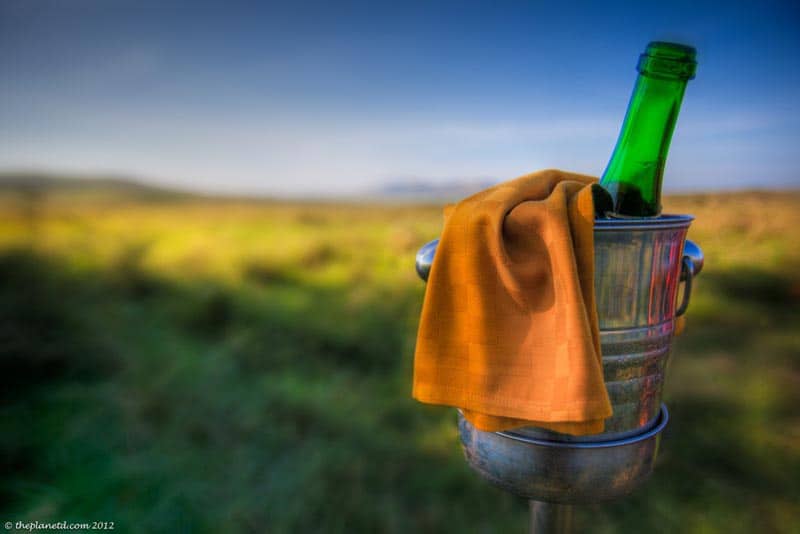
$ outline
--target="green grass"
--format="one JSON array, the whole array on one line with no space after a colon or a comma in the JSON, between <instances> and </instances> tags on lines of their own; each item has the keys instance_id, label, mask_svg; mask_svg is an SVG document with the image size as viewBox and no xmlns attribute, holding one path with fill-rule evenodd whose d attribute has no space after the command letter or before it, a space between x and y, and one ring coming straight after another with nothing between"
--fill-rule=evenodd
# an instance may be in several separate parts
<instances>
[{"instance_id":1,"label":"green grass","mask_svg":"<svg viewBox=\"0 0 800 534\"><path fill-rule=\"evenodd\" d=\"M0 520L113 521L120 532L526 532L527 504L488 485L468 470L459 447L453 410L421 405L410 399L413 342L424 288L412 271L415 249L440 232L441 212L436 206L374 206L261 202L239 200L86 197L48 193L20 199L7 192L0 201L0 435ZM800 373L800 311L798 195L705 195L667 200L668 211L693 213L698 217L690 234L707 252L706 268L697 282L686 333L675 344L665 395L673 417L662 441L656 473L644 488L625 500L580 508L576 518L579 532L795 532L800 530Z\"/></svg>"}]
</instances>

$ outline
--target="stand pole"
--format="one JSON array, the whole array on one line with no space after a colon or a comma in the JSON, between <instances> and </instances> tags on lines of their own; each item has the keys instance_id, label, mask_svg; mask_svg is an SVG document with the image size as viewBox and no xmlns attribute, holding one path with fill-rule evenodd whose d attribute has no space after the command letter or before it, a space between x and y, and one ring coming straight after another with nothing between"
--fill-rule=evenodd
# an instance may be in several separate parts
<instances>
[{"instance_id":1,"label":"stand pole","mask_svg":"<svg viewBox=\"0 0 800 534\"><path fill-rule=\"evenodd\" d=\"M549 503L535 500L529 500L530 512L530 523L529 534L568 534L572 532L573 505Z\"/></svg>"}]
</instances>

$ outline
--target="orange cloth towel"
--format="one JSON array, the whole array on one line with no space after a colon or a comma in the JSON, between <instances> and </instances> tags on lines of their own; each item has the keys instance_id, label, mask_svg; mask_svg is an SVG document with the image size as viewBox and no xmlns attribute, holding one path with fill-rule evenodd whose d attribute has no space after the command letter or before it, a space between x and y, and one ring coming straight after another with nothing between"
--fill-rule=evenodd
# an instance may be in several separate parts
<instances>
[{"instance_id":1,"label":"orange cloth towel","mask_svg":"<svg viewBox=\"0 0 800 534\"><path fill-rule=\"evenodd\" d=\"M414 369L413 395L418 401L459 407L476 429L494 431L523 426L536 426L575 435L603 432L604 420L613 413L604 383L594 291L593 201L591 187L596 178L549 169L494 186L446 209L445 225L429 276L417 340Z\"/></svg>"}]
</instances>

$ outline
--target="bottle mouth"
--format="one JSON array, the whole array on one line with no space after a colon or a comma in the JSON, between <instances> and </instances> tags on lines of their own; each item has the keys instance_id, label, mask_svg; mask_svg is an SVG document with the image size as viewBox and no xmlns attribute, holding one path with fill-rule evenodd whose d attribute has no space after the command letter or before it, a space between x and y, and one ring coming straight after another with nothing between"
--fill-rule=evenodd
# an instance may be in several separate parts
<instances>
[{"instance_id":1,"label":"bottle mouth","mask_svg":"<svg viewBox=\"0 0 800 534\"><path fill-rule=\"evenodd\" d=\"M640 55L637 69L640 74L656 78L671 80L689 80L694 78L697 64L696 59L696 49L690 46L676 43L655 41L648 44L644 53Z\"/></svg>"}]
</instances>

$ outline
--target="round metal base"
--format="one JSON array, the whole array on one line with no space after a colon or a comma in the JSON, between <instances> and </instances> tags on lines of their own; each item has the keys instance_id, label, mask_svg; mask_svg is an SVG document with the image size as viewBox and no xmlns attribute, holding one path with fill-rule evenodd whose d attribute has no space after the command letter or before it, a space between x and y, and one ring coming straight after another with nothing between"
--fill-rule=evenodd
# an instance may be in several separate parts
<instances>
[{"instance_id":1,"label":"round metal base","mask_svg":"<svg viewBox=\"0 0 800 534\"><path fill-rule=\"evenodd\" d=\"M668 422L668 411L663 403L659 416L652 427L634 436L607 441L581 442L558 441L533 438L512 432L483 432L476 429L459 413L459 431L466 459L470 466L484 478L504 489L527 499L562 504L582 504L609 500L628 494L645 481L652 472L662 431Z\"/></svg>"}]
</instances>

